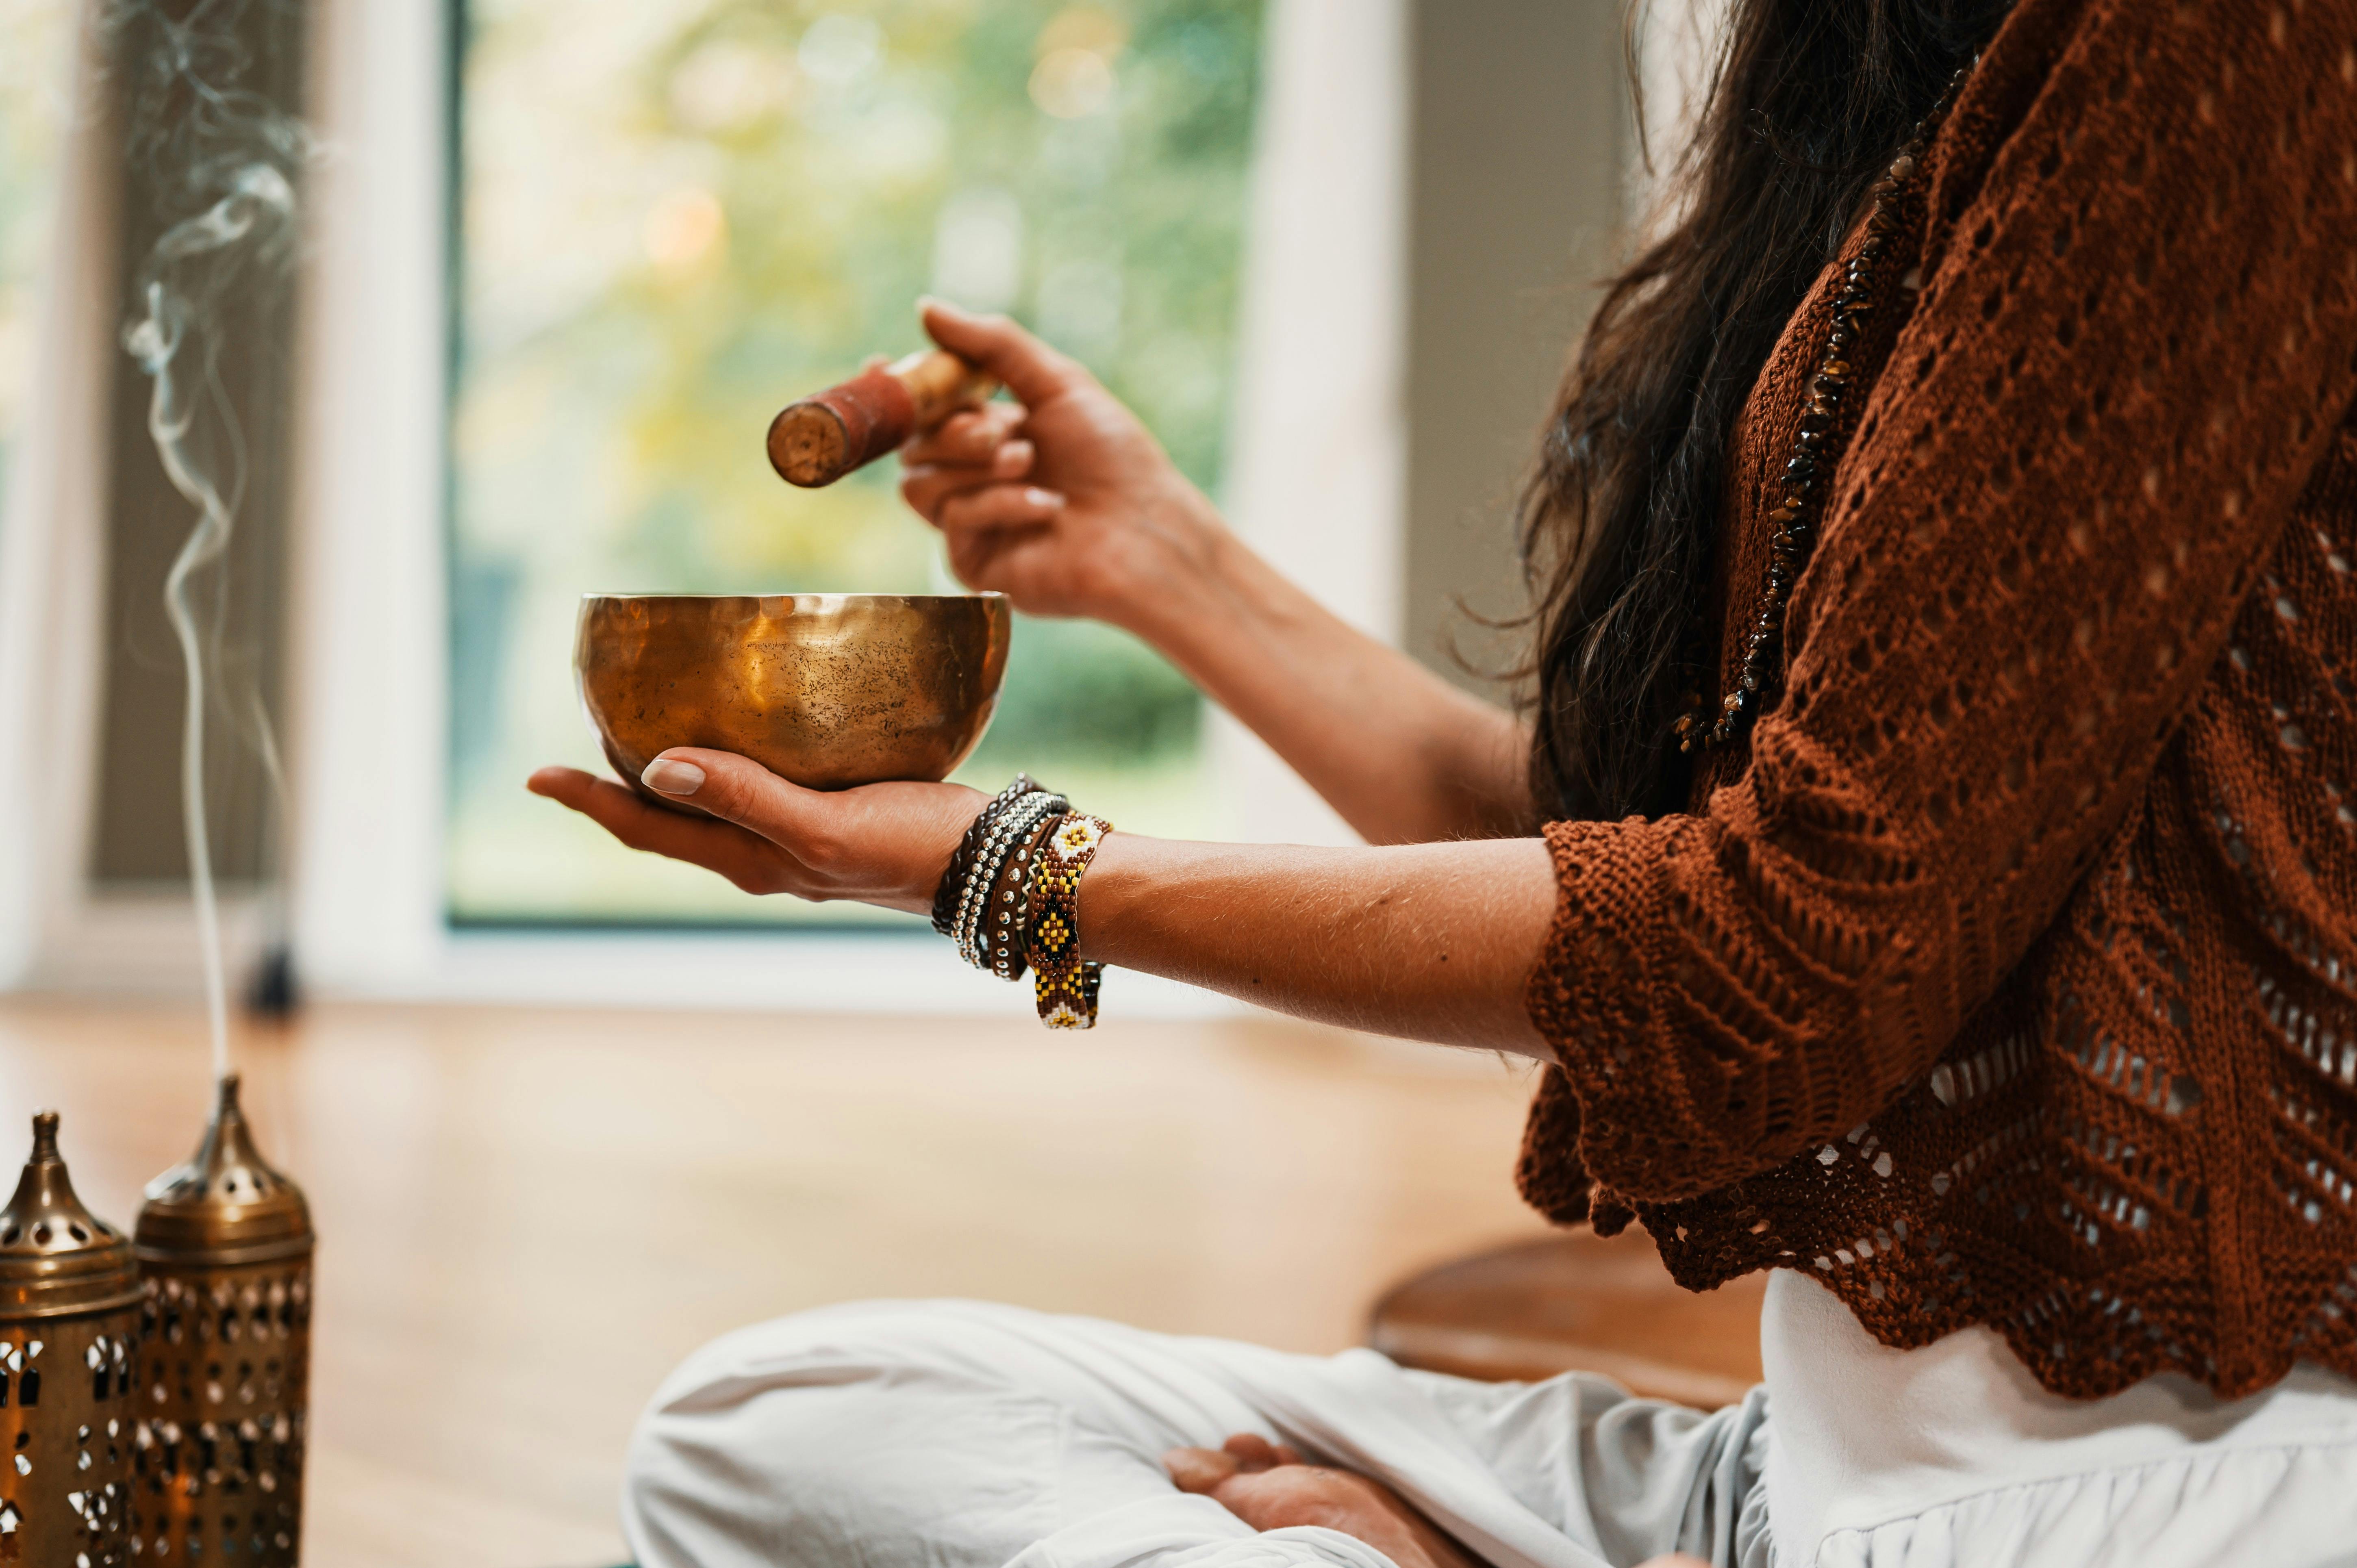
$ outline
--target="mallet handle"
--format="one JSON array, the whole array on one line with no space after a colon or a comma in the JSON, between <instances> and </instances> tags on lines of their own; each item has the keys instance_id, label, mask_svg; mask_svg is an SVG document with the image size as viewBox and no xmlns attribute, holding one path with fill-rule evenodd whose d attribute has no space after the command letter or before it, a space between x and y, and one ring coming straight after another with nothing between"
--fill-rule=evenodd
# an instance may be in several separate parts
<instances>
[{"instance_id":1,"label":"mallet handle","mask_svg":"<svg viewBox=\"0 0 2357 1568\"><path fill-rule=\"evenodd\" d=\"M786 407L772 420L766 446L774 469L789 482L806 489L823 487L895 449L913 435L934 428L955 412L982 405L999 389L999 381L952 353L938 349L916 353L892 364L872 368L858 376Z\"/></svg>"}]
</instances>

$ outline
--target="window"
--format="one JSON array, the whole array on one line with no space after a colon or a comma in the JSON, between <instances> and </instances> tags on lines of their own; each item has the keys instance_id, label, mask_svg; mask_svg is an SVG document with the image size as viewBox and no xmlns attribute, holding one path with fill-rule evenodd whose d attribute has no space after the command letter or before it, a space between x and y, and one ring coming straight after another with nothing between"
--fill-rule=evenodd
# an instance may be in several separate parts
<instances>
[{"instance_id":1,"label":"window","mask_svg":"<svg viewBox=\"0 0 2357 1568\"><path fill-rule=\"evenodd\" d=\"M452 418L450 812L445 850L450 914L459 924L899 919L743 897L709 875L630 853L520 788L532 766L557 759L601 769L570 686L572 618L583 591L952 591L931 532L899 502L888 462L823 492L792 491L768 471L760 436L778 405L919 341L912 301L926 291L1016 315L1090 366L1146 417L1191 478L1217 492L1229 418L1262 18L1260 0L478 0L468 18L460 104L459 372ZM1199 698L1161 660L1125 636L1091 624L1021 621L995 728L962 776L992 789L1022 766L1128 826L1178 835L1203 832Z\"/></svg>"}]
</instances>

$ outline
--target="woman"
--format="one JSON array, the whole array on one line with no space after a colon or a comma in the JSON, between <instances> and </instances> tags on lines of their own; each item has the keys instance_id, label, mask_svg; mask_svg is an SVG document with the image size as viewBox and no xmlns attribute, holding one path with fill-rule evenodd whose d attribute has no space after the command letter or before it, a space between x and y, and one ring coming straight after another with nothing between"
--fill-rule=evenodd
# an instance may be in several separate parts
<instances>
[{"instance_id":1,"label":"woman","mask_svg":"<svg viewBox=\"0 0 2357 1568\"><path fill-rule=\"evenodd\" d=\"M1620 1563L1678 1550L1720 1563L2324 1563L2357 1551L2357 14L2348 0L1744 0L1688 166L1681 216L1608 295L1549 425L1523 522L1537 604L1529 731L1344 628L1249 554L1087 375L1005 323L929 310L934 338L1000 372L1022 405L962 418L908 452L907 498L944 532L959 575L1038 613L1107 619L1151 640L1318 787L1372 847L1312 851L1103 838L1076 888L1082 950L1325 1021L1544 1061L1520 1179L1555 1219L1643 1224L1690 1287L1769 1269L1764 1390L1713 1416L1629 1399L1592 1378L1498 1388L1403 1372L1362 1351L1329 1362L966 1305L841 1308L748 1330L701 1353L660 1394L639 1437L628 1516L643 1562ZM927 909L982 800L954 786L897 784L818 796L726 755L683 749L652 764L646 783L708 815L667 814L580 773L544 771L533 784L642 847L711 866L748 888Z\"/></svg>"}]
</instances>

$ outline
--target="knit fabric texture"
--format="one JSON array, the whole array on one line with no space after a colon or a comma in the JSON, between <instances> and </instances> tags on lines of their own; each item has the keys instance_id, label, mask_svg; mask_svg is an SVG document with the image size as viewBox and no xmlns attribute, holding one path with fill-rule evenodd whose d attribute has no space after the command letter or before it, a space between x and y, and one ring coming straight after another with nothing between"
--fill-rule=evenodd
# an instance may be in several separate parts
<instances>
[{"instance_id":1,"label":"knit fabric texture","mask_svg":"<svg viewBox=\"0 0 2357 1568\"><path fill-rule=\"evenodd\" d=\"M2002 27L1932 145L1857 373L1816 550L1792 596L1782 685L1744 746L1710 757L1685 815L1549 826L1560 904L1528 1001L1556 1054L1534 1106L1519 1177L1536 1208L1609 1232L1641 1218L1680 1283L1700 1290L1762 1267L1809 1271L1893 1348L1987 1323L2053 1391L2093 1398L2174 1369L2232 1398L2268 1386L2301 1358L2357 1377L2357 0L2023 0ZM1770 510L1854 233L1766 365L1738 429L1718 561L1721 687L1737 667L1765 572Z\"/></svg>"}]
</instances>

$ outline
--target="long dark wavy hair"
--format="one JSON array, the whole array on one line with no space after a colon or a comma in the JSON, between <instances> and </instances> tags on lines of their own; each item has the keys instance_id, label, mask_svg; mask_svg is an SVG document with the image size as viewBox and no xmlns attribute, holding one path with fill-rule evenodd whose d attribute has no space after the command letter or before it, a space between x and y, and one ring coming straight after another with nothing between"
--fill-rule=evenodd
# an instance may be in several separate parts
<instances>
[{"instance_id":1,"label":"long dark wavy hair","mask_svg":"<svg viewBox=\"0 0 2357 1568\"><path fill-rule=\"evenodd\" d=\"M1534 800L1549 819L1656 815L1683 807L1688 779L1671 726L1717 653L1716 631L1704 624L1730 430L1781 328L1838 244L1873 182L1958 68L1990 38L2012 0L1733 0L1691 145L1670 168L1678 215L1609 285L1560 392L1518 514L1523 566L1533 592Z\"/></svg>"}]
</instances>

